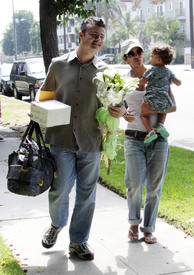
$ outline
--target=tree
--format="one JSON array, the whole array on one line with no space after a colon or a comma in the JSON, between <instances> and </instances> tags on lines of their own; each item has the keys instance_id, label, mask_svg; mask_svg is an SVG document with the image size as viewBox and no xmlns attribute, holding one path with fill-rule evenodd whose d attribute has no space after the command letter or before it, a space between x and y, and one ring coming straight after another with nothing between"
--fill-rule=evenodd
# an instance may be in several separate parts
<instances>
[{"instance_id":1,"label":"tree","mask_svg":"<svg viewBox=\"0 0 194 275\"><path fill-rule=\"evenodd\" d=\"M122 42L123 41L130 38L131 37L136 37L138 33L138 22L134 21L136 20L131 20L130 12L126 12L124 17L123 15L123 11L124 7L121 8L123 9L115 9L115 14L114 18L111 22L111 26L114 31L110 39L112 45L115 47L118 45L119 45L119 53L120 51L120 46Z\"/></svg>"},{"instance_id":2,"label":"tree","mask_svg":"<svg viewBox=\"0 0 194 275\"><path fill-rule=\"evenodd\" d=\"M8 28L6 30L3 35L2 46L3 51L5 55L13 56L14 54L14 49L13 32L13 24L10 24Z\"/></svg>"},{"instance_id":3,"label":"tree","mask_svg":"<svg viewBox=\"0 0 194 275\"><path fill-rule=\"evenodd\" d=\"M114 29L116 29L124 34L125 35L122 35L124 39L129 39L131 37L136 37L137 35L137 22L135 20L131 20L130 12L126 12L125 16L122 16L122 12L120 13L118 13L118 15L112 22L112 24L111 24Z\"/></svg>"},{"instance_id":4,"label":"tree","mask_svg":"<svg viewBox=\"0 0 194 275\"><path fill-rule=\"evenodd\" d=\"M30 37L29 32L31 25L33 21L33 16L32 12L22 10L24 11L19 11L15 13L15 22L16 38L17 50L17 54L19 54L25 51L29 52L31 48L30 43ZM14 55L14 30L13 23L10 23L3 35L3 40L2 44L3 50L6 55Z\"/></svg>"},{"instance_id":5,"label":"tree","mask_svg":"<svg viewBox=\"0 0 194 275\"><path fill-rule=\"evenodd\" d=\"M68 21L68 15L77 15L84 18L95 13L95 7L89 10L85 8L85 4L87 4L89 0L57 0L59 1L51 0L40 0L40 26L41 40L46 73L53 57L59 56L58 44L57 33L57 24L61 21L63 13L65 16L65 20ZM93 4L93 2L99 2L102 0L91 0Z\"/></svg>"},{"instance_id":6,"label":"tree","mask_svg":"<svg viewBox=\"0 0 194 275\"><path fill-rule=\"evenodd\" d=\"M172 46L177 46L184 45L186 38L184 34L180 31L179 24L177 20L166 20L163 16L157 17L153 14L147 21L144 26L144 29L150 37L153 37L154 42L158 41L162 41L171 45Z\"/></svg>"},{"instance_id":7,"label":"tree","mask_svg":"<svg viewBox=\"0 0 194 275\"><path fill-rule=\"evenodd\" d=\"M30 35L30 39L31 49L32 53L36 54L40 54L42 51L42 49L40 37L40 26L39 22L35 21L31 26L29 33Z\"/></svg>"},{"instance_id":8,"label":"tree","mask_svg":"<svg viewBox=\"0 0 194 275\"><path fill-rule=\"evenodd\" d=\"M110 4L105 0L103 0L97 4L96 7L96 15L103 18L105 22L106 26L106 41L107 39L107 32L109 24L109 21L114 19L118 13L121 13L120 8L120 7L117 0L111 0L111 4Z\"/></svg>"},{"instance_id":9,"label":"tree","mask_svg":"<svg viewBox=\"0 0 194 275\"><path fill-rule=\"evenodd\" d=\"M31 11L27 11L23 10L24 11L19 11L15 14L16 22L17 41L17 47L18 53L22 53L24 51L29 52L31 49L30 42L30 38L29 31L34 19L33 18L33 14Z\"/></svg>"}]
</instances>

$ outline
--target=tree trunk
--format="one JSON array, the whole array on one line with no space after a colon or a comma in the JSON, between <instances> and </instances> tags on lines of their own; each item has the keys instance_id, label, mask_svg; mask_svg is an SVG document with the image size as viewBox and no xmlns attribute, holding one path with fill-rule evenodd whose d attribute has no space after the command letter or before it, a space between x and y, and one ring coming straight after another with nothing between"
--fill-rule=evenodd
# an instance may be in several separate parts
<instances>
[{"instance_id":1,"label":"tree trunk","mask_svg":"<svg viewBox=\"0 0 194 275\"><path fill-rule=\"evenodd\" d=\"M53 4L54 0L40 0L40 31L43 54L43 56L45 68L46 73L53 57L59 56L58 46L57 29L57 23L56 14L52 13L50 8Z\"/></svg>"}]
</instances>

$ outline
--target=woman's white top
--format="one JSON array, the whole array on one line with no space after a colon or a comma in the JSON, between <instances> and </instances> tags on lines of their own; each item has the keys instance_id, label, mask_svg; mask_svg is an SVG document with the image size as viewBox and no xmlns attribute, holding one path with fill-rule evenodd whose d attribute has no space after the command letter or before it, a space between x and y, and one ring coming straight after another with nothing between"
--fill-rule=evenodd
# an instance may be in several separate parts
<instances>
[{"instance_id":1,"label":"woman's white top","mask_svg":"<svg viewBox=\"0 0 194 275\"><path fill-rule=\"evenodd\" d=\"M135 110L131 113L134 114L135 118L132 122L128 122L126 128L126 130L133 130L138 131L147 132L143 124L140 116L141 112L141 106L145 92L146 91L141 91L135 90L135 91L129 94L125 99L128 105L128 110ZM154 127L156 125L157 121L157 113L155 116L155 114L150 116L152 126ZM131 77L131 72L130 70L126 76L127 77Z\"/></svg>"}]
</instances>

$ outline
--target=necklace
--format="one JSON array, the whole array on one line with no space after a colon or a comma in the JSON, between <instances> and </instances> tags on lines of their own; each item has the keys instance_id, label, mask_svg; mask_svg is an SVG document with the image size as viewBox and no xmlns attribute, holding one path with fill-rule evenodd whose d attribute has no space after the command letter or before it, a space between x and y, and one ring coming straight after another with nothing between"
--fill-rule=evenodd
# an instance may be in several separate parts
<instances>
[{"instance_id":1,"label":"necklace","mask_svg":"<svg viewBox=\"0 0 194 275\"><path fill-rule=\"evenodd\" d=\"M134 77L141 78L142 78L143 73L147 70L146 69L145 67L141 68L139 70L135 70L135 73L132 68L131 73L131 77L136 78Z\"/></svg>"}]
</instances>

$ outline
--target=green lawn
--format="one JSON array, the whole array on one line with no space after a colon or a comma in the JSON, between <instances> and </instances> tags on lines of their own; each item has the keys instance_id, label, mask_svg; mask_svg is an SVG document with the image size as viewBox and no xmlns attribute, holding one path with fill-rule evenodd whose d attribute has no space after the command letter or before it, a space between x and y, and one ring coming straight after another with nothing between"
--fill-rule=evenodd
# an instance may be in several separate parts
<instances>
[{"instance_id":1,"label":"green lawn","mask_svg":"<svg viewBox=\"0 0 194 275\"><path fill-rule=\"evenodd\" d=\"M24 126L28 124L30 120L28 114L30 111L30 104L27 103L23 101L17 100L15 100L11 98L3 96L0 95L1 106L1 110L2 118L0 118L0 124L2 124L6 126L10 125L13 126L23 125Z\"/></svg>"}]
</instances>

